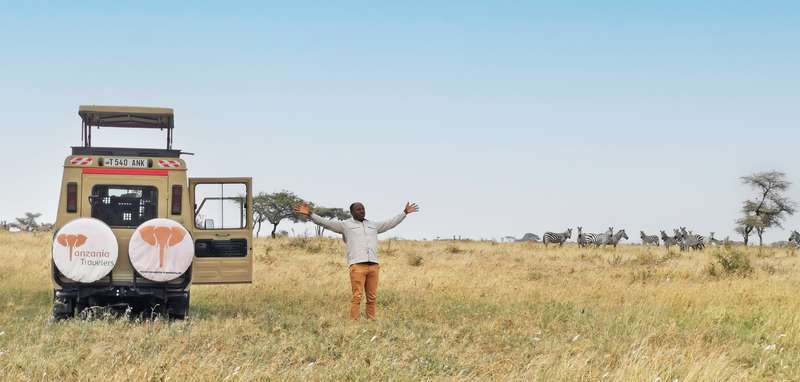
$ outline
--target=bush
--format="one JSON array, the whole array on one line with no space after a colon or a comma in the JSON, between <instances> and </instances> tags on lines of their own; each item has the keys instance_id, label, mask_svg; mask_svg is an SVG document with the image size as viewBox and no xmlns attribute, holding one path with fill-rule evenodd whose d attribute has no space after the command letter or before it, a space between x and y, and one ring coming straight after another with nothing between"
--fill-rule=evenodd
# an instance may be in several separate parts
<instances>
[{"instance_id":1,"label":"bush","mask_svg":"<svg viewBox=\"0 0 800 382\"><path fill-rule=\"evenodd\" d=\"M306 251L306 252L314 254L318 253L322 251L322 247L319 242L319 240L315 240L308 238L302 237L304 238L293 238L288 241L287 247Z\"/></svg>"},{"instance_id":2,"label":"bush","mask_svg":"<svg viewBox=\"0 0 800 382\"><path fill-rule=\"evenodd\" d=\"M410 266L412 266L417 267L422 265L424 261L422 256L415 254L409 253L407 256L407 261Z\"/></svg>"},{"instance_id":3,"label":"bush","mask_svg":"<svg viewBox=\"0 0 800 382\"><path fill-rule=\"evenodd\" d=\"M714 263L710 263L707 269L707 273L712 276L730 276L732 275L745 277L751 275L753 272L753 268L748 257L743 251L734 249L724 249L715 252L714 255L716 262Z\"/></svg>"},{"instance_id":4,"label":"bush","mask_svg":"<svg viewBox=\"0 0 800 382\"><path fill-rule=\"evenodd\" d=\"M656 265L660 259L653 252L649 250L643 250L638 252L636 256L635 263L639 265L645 265L643 266L652 265Z\"/></svg>"},{"instance_id":5,"label":"bush","mask_svg":"<svg viewBox=\"0 0 800 382\"><path fill-rule=\"evenodd\" d=\"M455 245L448 245L445 250L447 253L454 254L459 254L465 252L457 246Z\"/></svg>"},{"instance_id":6,"label":"bush","mask_svg":"<svg viewBox=\"0 0 800 382\"><path fill-rule=\"evenodd\" d=\"M636 270L631 273L631 279L630 283L632 284L636 283L640 283L644 284L653 279L656 275L655 271L649 267L648 268Z\"/></svg>"},{"instance_id":7,"label":"bush","mask_svg":"<svg viewBox=\"0 0 800 382\"><path fill-rule=\"evenodd\" d=\"M264 254L257 253L259 252L254 252L255 258L255 260L266 264L270 265L276 262L277 258L276 257L271 255L270 253L272 249L271 247L265 247L263 253Z\"/></svg>"},{"instance_id":8,"label":"bush","mask_svg":"<svg viewBox=\"0 0 800 382\"><path fill-rule=\"evenodd\" d=\"M607 261L610 266L618 266L622 264L622 256L618 254L614 253L612 257Z\"/></svg>"},{"instance_id":9,"label":"bush","mask_svg":"<svg viewBox=\"0 0 800 382\"><path fill-rule=\"evenodd\" d=\"M384 255L388 257L393 257L397 255L397 250L396 248L392 248L392 240L388 240L387 245L380 248L379 251L382 255Z\"/></svg>"},{"instance_id":10,"label":"bush","mask_svg":"<svg viewBox=\"0 0 800 382\"><path fill-rule=\"evenodd\" d=\"M533 267L528 267L527 279L530 281L535 281L543 279L546 275L538 271Z\"/></svg>"}]
</instances>

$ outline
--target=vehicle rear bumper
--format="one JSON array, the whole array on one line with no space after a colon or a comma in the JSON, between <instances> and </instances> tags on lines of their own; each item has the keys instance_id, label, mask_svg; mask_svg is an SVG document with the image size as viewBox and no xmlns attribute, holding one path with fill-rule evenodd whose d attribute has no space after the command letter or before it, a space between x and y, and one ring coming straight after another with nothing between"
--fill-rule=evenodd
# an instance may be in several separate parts
<instances>
[{"instance_id":1,"label":"vehicle rear bumper","mask_svg":"<svg viewBox=\"0 0 800 382\"><path fill-rule=\"evenodd\" d=\"M86 286L68 287L54 290L54 299L57 301L63 301L67 299L76 299L97 298L127 300L132 299L154 298L156 299L165 300L188 294L188 288L171 288L147 286L127 286L113 285L111 286Z\"/></svg>"},{"instance_id":2,"label":"vehicle rear bumper","mask_svg":"<svg viewBox=\"0 0 800 382\"><path fill-rule=\"evenodd\" d=\"M169 282L159 283L150 281L135 273L132 281L117 281L109 276L97 282L88 284L74 282L64 277L52 263L52 278L56 286L54 290L54 297L59 301L59 297L66 298L76 298L81 299L94 296L101 297L114 297L122 299L146 297L164 299L171 297L182 295L189 290L192 278L192 267L190 266L186 273L177 279Z\"/></svg>"}]
</instances>

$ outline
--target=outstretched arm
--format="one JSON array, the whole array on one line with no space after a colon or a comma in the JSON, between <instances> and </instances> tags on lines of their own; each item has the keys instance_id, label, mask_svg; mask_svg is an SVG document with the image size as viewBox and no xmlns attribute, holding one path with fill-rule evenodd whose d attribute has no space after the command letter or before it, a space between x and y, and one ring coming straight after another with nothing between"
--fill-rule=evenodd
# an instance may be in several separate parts
<instances>
[{"instance_id":1,"label":"outstretched arm","mask_svg":"<svg viewBox=\"0 0 800 382\"><path fill-rule=\"evenodd\" d=\"M378 233L382 233L387 231L395 227L403 221L408 214L414 213L419 211L419 206L415 203L407 203L402 213L389 220L380 222L377 223L377 229Z\"/></svg>"},{"instance_id":2,"label":"outstretched arm","mask_svg":"<svg viewBox=\"0 0 800 382\"><path fill-rule=\"evenodd\" d=\"M312 212L310 206L306 203L301 203L294 207L295 213L306 216L312 220L316 224L336 233L343 234L344 228L342 222L337 220L328 219L321 217L317 215Z\"/></svg>"}]
</instances>

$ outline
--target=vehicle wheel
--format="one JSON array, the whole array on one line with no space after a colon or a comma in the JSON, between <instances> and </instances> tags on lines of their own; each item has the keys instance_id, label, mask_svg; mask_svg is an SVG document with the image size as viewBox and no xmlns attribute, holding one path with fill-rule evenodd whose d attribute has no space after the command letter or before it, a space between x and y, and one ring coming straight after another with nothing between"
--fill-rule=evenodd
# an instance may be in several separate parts
<instances>
[{"instance_id":1,"label":"vehicle wheel","mask_svg":"<svg viewBox=\"0 0 800 382\"><path fill-rule=\"evenodd\" d=\"M74 299L61 297L57 298L53 301L53 320L57 321L69 319L74 317Z\"/></svg>"},{"instance_id":2,"label":"vehicle wheel","mask_svg":"<svg viewBox=\"0 0 800 382\"><path fill-rule=\"evenodd\" d=\"M77 298L74 303L75 307L75 311L74 315L82 319L86 319L88 314L91 312L86 309L90 306L88 298L82 298L84 299Z\"/></svg>"},{"instance_id":3,"label":"vehicle wheel","mask_svg":"<svg viewBox=\"0 0 800 382\"><path fill-rule=\"evenodd\" d=\"M182 320L186 318L189 312L190 294L191 293L187 292L185 294L174 296L169 297L167 304L167 312L170 319Z\"/></svg>"}]
</instances>

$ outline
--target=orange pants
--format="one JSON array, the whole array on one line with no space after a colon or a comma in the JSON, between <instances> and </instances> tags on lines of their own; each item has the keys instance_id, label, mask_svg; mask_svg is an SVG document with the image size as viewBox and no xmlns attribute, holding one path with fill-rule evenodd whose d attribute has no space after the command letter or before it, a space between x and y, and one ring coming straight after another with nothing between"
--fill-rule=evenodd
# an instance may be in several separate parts
<instances>
[{"instance_id":1,"label":"orange pants","mask_svg":"<svg viewBox=\"0 0 800 382\"><path fill-rule=\"evenodd\" d=\"M376 264L354 264L350 266L350 275L352 294L350 316L352 320L359 320L359 315L361 298L366 291L366 316L368 320L375 320L375 315L380 265Z\"/></svg>"}]
</instances>

